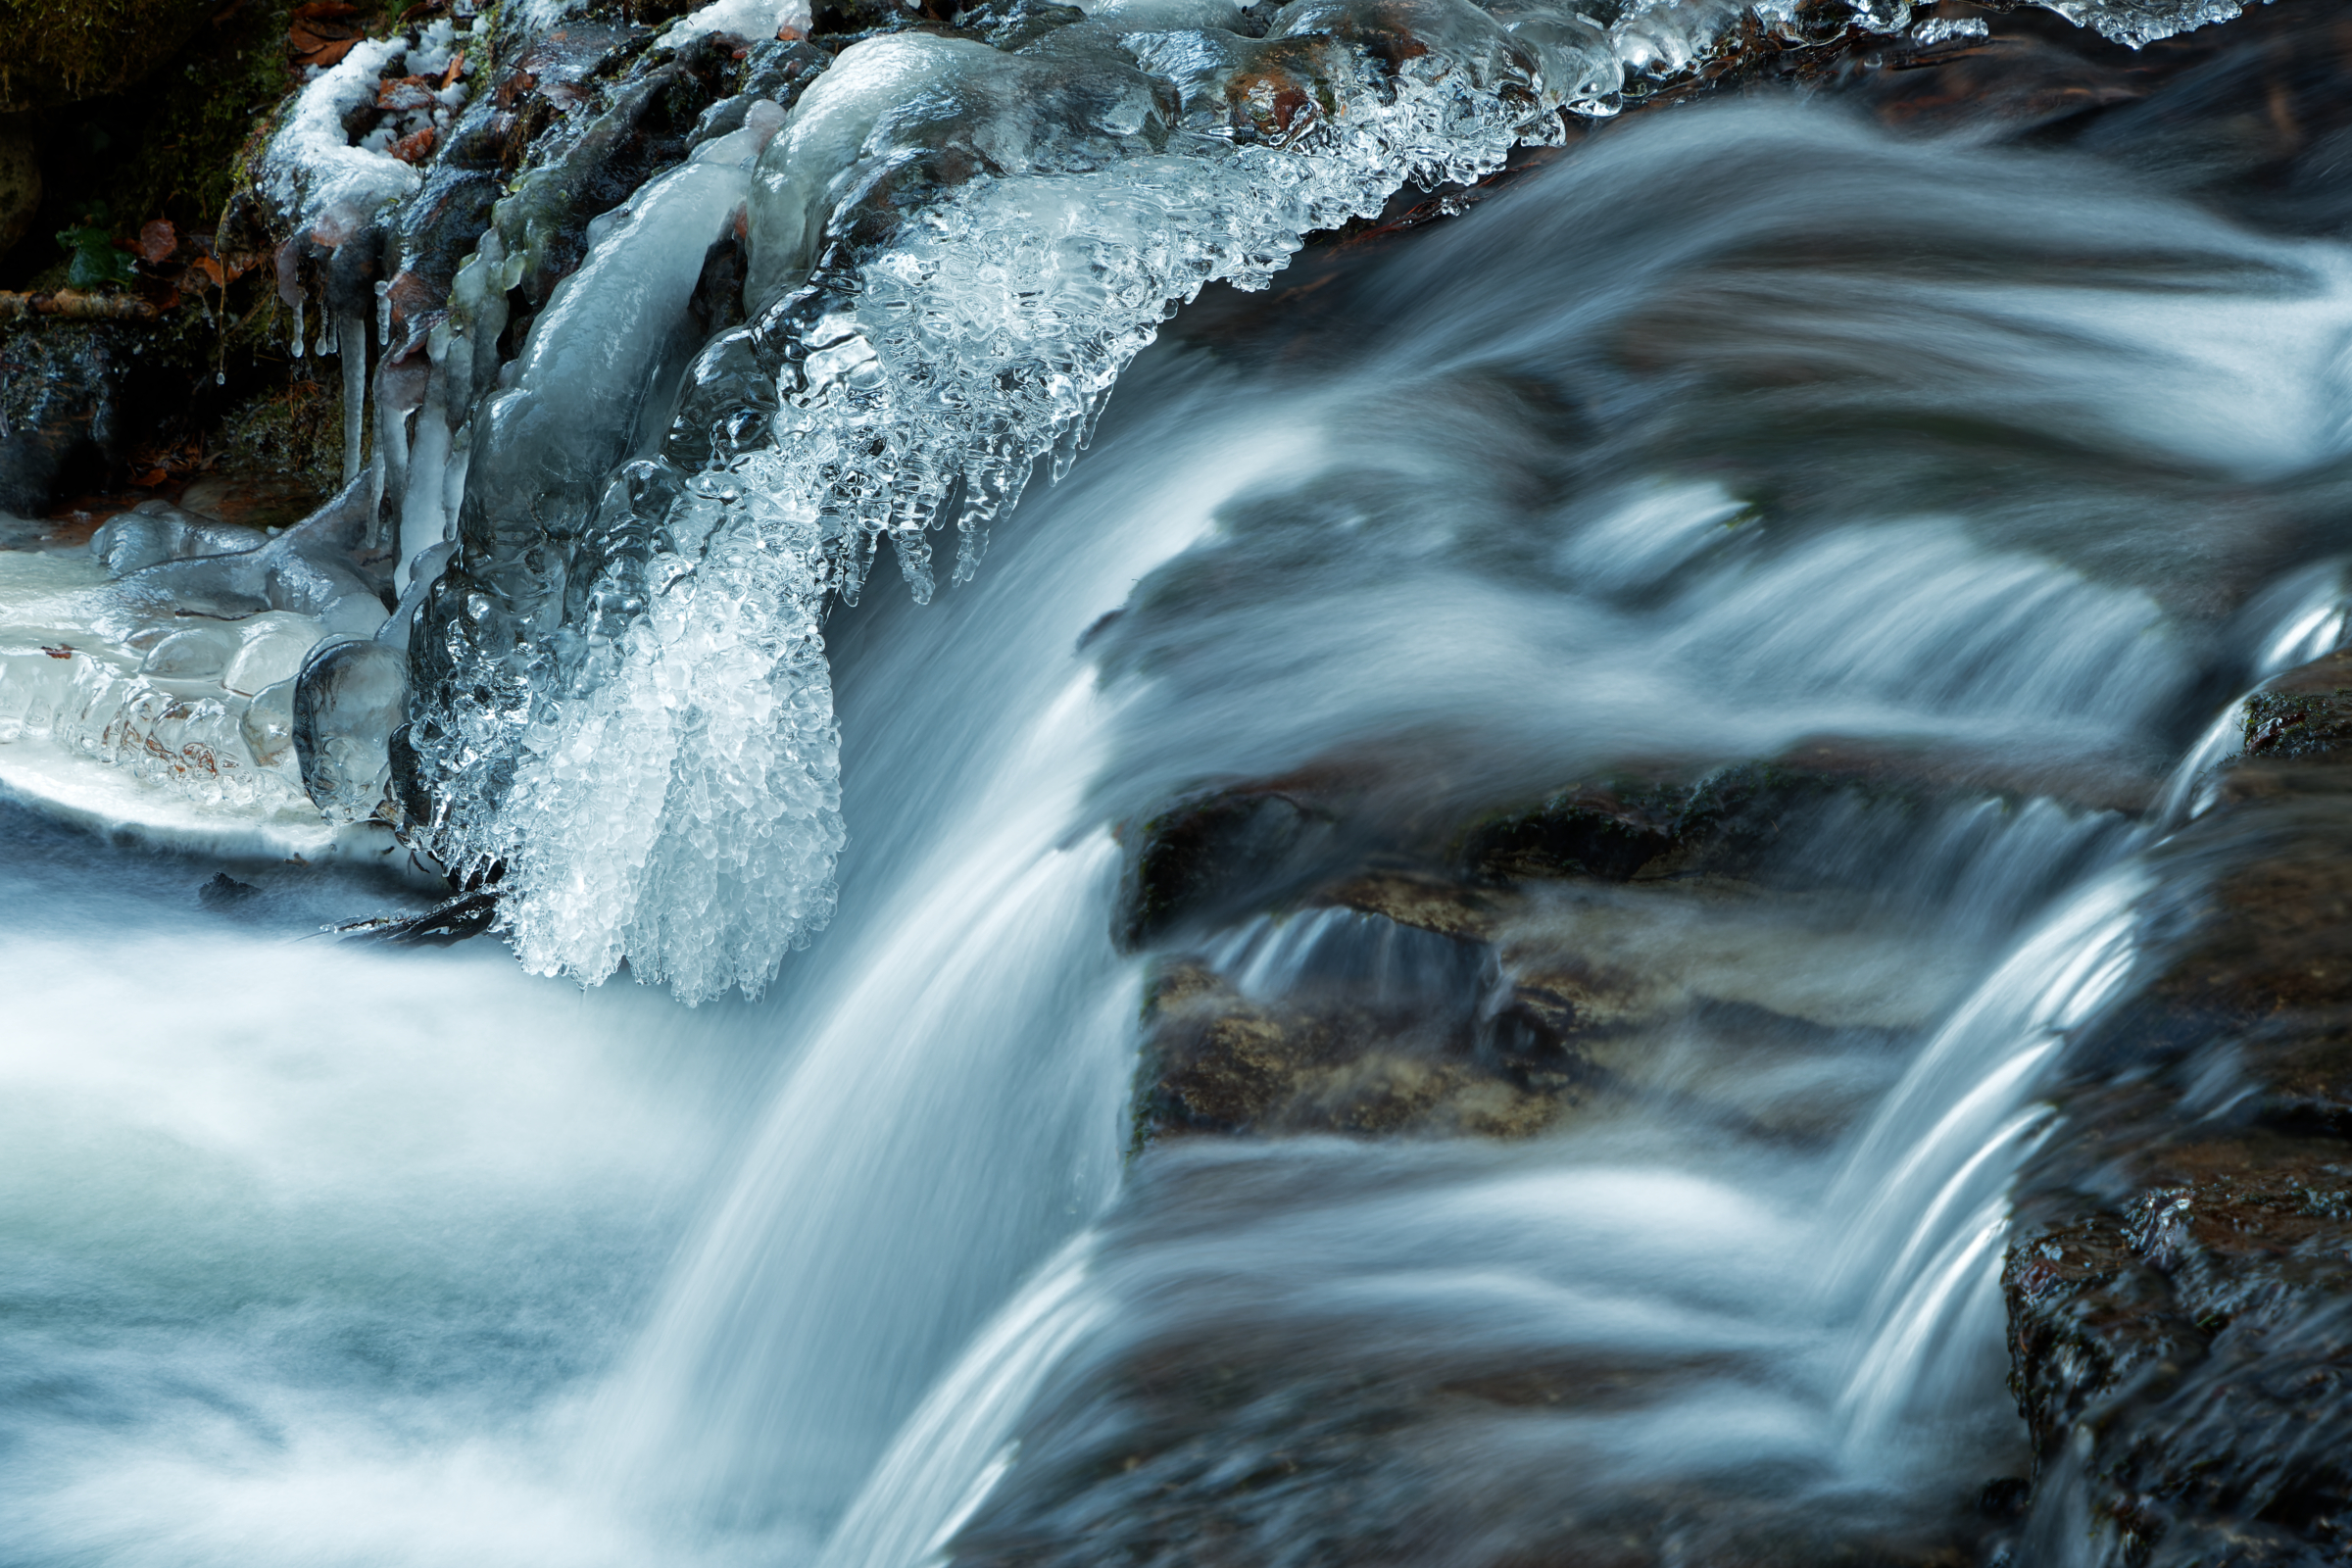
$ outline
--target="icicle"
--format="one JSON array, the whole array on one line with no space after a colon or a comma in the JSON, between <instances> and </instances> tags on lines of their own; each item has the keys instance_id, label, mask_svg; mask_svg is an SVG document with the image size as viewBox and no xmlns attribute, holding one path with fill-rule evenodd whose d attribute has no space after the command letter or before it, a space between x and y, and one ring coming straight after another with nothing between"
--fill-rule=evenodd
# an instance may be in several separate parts
<instances>
[{"instance_id":1,"label":"icicle","mask_svg":"<svg viewBox=\"0 0 2352 1568\"><path fill-rule=\"evenodd\" d=\"M374 285L377 302L376 309L377 344L379 348L389 348L391 343L391 329L392 308L388 298L390 283L378 280Z\"/></svg>"},{"instance_id":2,"label":"icicle","mask_svg":"<svg viewBox=\"0 0 2352 1568\"><path fill-rule=\"evenodd\" d=\"M293 303L292 357L298 360L304 358L306 353L306 331L304 298L298 292Z\"/></svg>"},{"instance_id":3,"label":"icicle","mask_svg":"<svg viewBox=\"0 0 2352 1568\"><path fill-rule=\"evenodd\" d=\"M459 425L452 436L450 457L446 466L442 503L443 528L442 539L452 541L457 538L457 522L465 492L472 446L472 421L466 420Z\"/></svg>"},{"instance_id":4,"label":"icicle","mask_svg":"<svg viewBox=\"0 0 2352 1568\"><path fill-rule=\"evenodd\" d=\"M449 458L452 442L446 408L446 368L435 368L418 416L408 460L407 489L402 503L398 545L400 561L395 575L396 590L406 593L414 564L424 550L441 542L448 526L445 503Z\"/></svg>"},{"instance_id":5,"label":"icicle","mask_svg":"<svg viewBox=\"0 0 2352 1568\"><path fill-rule=\"evenodd\" d=\"M381 493L386 510L399 518L408 489L409 469L409 440L406 428L409 408L388 383L397 373L389 360L379 361L375 398L376 428L375 459L382 471Z\"/></svg>"},{"instance_id":6,"label":"icicle","mask_svg":"<svg viewBox=\"0 0 2352 1568\"><path fill-rule=\"evenodd\" d=\"M334 326L338 346L342 348L345 443L343 477L347 484L361 473L367 399L367 364L365 319L357 311L340 313Z\"/></svg>"}]
</instances>

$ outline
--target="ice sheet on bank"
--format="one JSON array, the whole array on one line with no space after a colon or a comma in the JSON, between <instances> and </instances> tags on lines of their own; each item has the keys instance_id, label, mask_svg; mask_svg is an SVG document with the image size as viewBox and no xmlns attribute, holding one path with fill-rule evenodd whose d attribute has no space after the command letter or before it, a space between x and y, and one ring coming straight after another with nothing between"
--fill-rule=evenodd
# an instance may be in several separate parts
<instances>
[{"instance_id":1,"label":"ice sheet on bank","mask_svg":"<svg viewBox=\"0 0 2352 1568\"><path fill-rule=\"evenodd\" d=\"M0 744L0 795L117 842L235 860L281 860L380 864L414 877L421 888L443 889L443 880L417 867L386 827L372 823L330 825L306 801L265 808L216 806L149 786L109 763L35 743Z\"/></svg>"}]
</instances>

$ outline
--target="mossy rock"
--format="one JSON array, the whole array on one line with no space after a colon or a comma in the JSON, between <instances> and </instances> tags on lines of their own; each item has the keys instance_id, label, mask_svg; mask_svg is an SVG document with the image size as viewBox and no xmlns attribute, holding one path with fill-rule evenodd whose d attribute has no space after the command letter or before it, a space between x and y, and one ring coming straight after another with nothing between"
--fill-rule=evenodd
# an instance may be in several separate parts
<instances>
[{"instance_id":1,"label":"mossy rock","mask_svg":"<svg viewBox=\"0 0 2352 1568\"><path fill-rule=\"evenodd\" d=\"M7 37L7 48L0 52L0 113L20 112L120 93L140 82L191 39L220 8L204 0L0 0L0 34Z\"/></svg>"},{"instance_id":2,"label":"mossy rock","mask_svg":"<svg viewBox=\"0 0 2352 1568\"><path fill-rule=\"evenodd\" d=\"M2244 727L2245 753L2249 759L2304 760L2340 754L2352 743L2352 654L2331 654L2280 676L2246 701Z\"/></svg>"}]
</instances>

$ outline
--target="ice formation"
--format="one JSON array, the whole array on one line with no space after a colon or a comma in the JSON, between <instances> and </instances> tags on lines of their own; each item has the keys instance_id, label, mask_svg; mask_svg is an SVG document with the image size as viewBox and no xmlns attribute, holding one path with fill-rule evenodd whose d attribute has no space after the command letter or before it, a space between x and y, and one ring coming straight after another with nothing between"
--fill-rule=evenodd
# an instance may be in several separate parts
<instances>
[{"instance_id":1,"label":"ice formation","mask_svg":"<svg viewBox=\"0 0 2352 1568\"><path fill-rule=\"evenodd\" d=\"M293 731L298 677L321 649L371 647L385 612L373 587L343 559L351 513L333 511L276 539L154 503L100 527L84 560L55 553L0 552L0 584L11 612L0 624L0 745L44 744L67 757L101 761L181 801L268 814L305 803L306 793ZM366 745L366 735L355 727L341 745Z\"/></svg>"},{"instance_id":2,"label":"ice formation","mask_svg":"<svg viewBox=\"0 0 2352 1568\"><path fill-rule=\"evenodd\" d=\"M529 967L598 982L624 962L692 1000L761 985L830 913L842 823L822 618L829 600L859 595L884 541L918 600L934 590L931 532L956 524L960 581L1043 457L1057 476L1085 444L1116 377L1170 313L1213 279L1260 288L1311 232L1376 214L1402 185L1478 180L1519 144L1558 142L1568 114L1599 116L1706 65L1737 27L1787 39L1911 30L1909 0L1861 0L1838 9L1667 0L1592 15L1537 0L1297 0L1278 9L1213 0L1102 0L1085 10L990 5L949 29L884 30L825 56L804 42L805 0L716 0L671 24L601 104L560 120L505 192L466 155L504 123L463 81L467 51L518 54L570 8L514 8L487 40L444 24L359 49L308 87L271 147L262 187L295 234L280 270L297 318L319 277L349 389L348 472L363 485L399 607L377 641L406 660L408 693L389 697L384 657L321 659L371 695L320 690L293 721L315 799L336 815L379 813L466 882L498 879L506 933ZM645 133L657 98L724 77L734 82L626 202L589 220L579 187ZM2053 9L2134 44L2236 9L2053 0ZM329 732L344 712L407 718L378 748L346 752ZM464 264L435 272L433 224L484 212ZM501 359L512 312L537 309L511 364ZM1911 37L1922 47L1982 30L1928 21ZM375 463L363 474L361 410L373 390Z\"/></svg>"},{"instance_id":3,"label":"ice formation","mask_svg":"<svg viewBox=\"0 0 2352 1568\"><path fill-rule=\"evenodd\" d=\"M416 170L379 146L352 145L344 126L348 120L376 102L382 79L407 51L403 39L364 41L303 90L270 147L264 189L296 228L311 228L324 222L338 229L354 229L380 208L415 193L420 181Z\"/></svg>"},{"instance_id":4,"label":"ice formation","mask_svg":"<svg viewBox=\"0 0 2352 1568\"><path fill-rule=\"evenodd\" d=\"M601 980L623 959L691 998L764 984L785 951L830 915L830 866L843 837L820 619L827 593L856 597L885 537L919 598L932 590L928 530L956 522L961 578L1041 455L1067 466L1120 371L1175 305L1214 278L1259 287L1312 230L1375 213L1405 179L1475 179L1523 139L1557 139L1561 104L1606 91L1606 40L1589 24L1518 32L1463 0L1411 8L1417 49L1393 64L1364 47L1375 23L1337 4L1294 5L1264 37L1127 28L1124 15L1073 25L1009 56L981 42L906 32L846 49L759 160L747 193L747 324L720 334L695 359L660 452L623 468L587 524L546 518L545 475L568 495L600 463L499 460L501 408L577 435L564 389L534 383L532 360L565 308L595 314L597 341L655 340L642 291L598 281L700 260L710 226L645 215L679 198L650 189L536 326L516 387L484 410L457 564L423 603L414 642L418 699L411 729L424 835L447 863L503 866L506 923L531 967ZM498 560L499 530L532 508L569 559L532 578ZM604 439L625 441L639 421L605 408ZM634 368L595 384L599 396L652 379ZM498 497L499 476L521 473L534 494ZM492 790L467 789L510 758L513 771ZM907 192L932 196L897 220Z\"/></svg>"},{"instance_id":5,"label":"ice formation","mask_svg":"<svg viewBox=\"0 0 2352 1568\"><path fill-rule=\"evenodd\" d=\"M805 35L812 24L808 0L713 0L675 22L662 33L662 43L675 47L697 37L718 34L755 39Z\"/></svg>"}]
</instances>

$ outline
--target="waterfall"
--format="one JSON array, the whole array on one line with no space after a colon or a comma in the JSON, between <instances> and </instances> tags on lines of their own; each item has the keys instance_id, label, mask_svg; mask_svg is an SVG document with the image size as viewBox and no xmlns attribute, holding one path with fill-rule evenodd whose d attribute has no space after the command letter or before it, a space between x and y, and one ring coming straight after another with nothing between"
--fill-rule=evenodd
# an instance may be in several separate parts
<instances>
[{"instance_id":1,"label":"waterfall","mask_svg":"<svg viewBox=\"0 0 2352 1568\"><path fill-rule=\"evenodd\" d=\"M612 1486L652 1483L690 1518L753 1528L830 1519L849 1498L938 1370L1037 1259L1094 1215L1115 1188L1137 973L1109 948L1113 847L1084 825L1083 795L1113 709L1070 649L1130 579L1200 533L1231 489L1298 459L1296 438L1247 438L1205 469L1199 455L1223 434L1211 416L1208 431L1125 465L1115 487L1077 485L1006 566L990 602L899 617L843 699L887 705L888 726L851 777L870 777L878 804L919 829L870 871L895 891L886 903L851 913L829 939L838 966L833 985L798 995L771 1026L796 1052L731 1190L689 1250L638 1352L607 1396L594 1464ZM1208 416L1214 393L1177 390L1175 408ZM1147 516L1148 527L1106 530L1105 514ZM942 732L966 737L951 761L937 750Z\"/></svg>"},{"instance_id":2,"label":"waterfall","mask_svg":"<svg viewBox=\"0 0 2352 1568\"><path fill-rule=\"evenodd\" d=\"M382 71L464 73L439 22L357 50L307 87L277 133L275 199L302 220L280 278L349 386L346 489L308 523L226 553L184 517L124 524L92 556L0 552L0 749L37 746L198 814L141 817L158 854L84 843L10 804L0 904L21 992L0 1067L7 1312L0 1312L0 1533L9 1562L938 1568L1179 1560L1517 1563L1619 1547L1642 1563L1951 1554L1984 1543L1975 1496L2027 1462L2001 1374L1996 1280L2018 1162L2064 1126L2042 1098L2072 1040L2142 983L2143 911L2179 892L2150 848L2211 801L2242 693L2343 638L2340 493L2352 280L2340 245L2249 230L2088 155L1915 135L1775 93L1571 132L1731 57L1732 9L1654 5L1596 20L1547 7L1105 5L1032 36L898 29L803 60L797 7L727 0L679 21L495 199L418 317L364 272L433 260L386 224L434 188L352 128ZM675 153L591 221L565 207L567 160L693 68L740 87L668 129ZM496 905L507 944L397 953L320 937L437 868ZM1514 180L1402 239L1367 227L1406 180L1467 183L1518 157ZM1285 298L1264 297L1310 233L1357 223ZM2143 40L2172 13L2104 6L2082 16ZM500 112L486 90L442 103L450 138ZM1854 12L1861 34L1923 39L1899 5ZM494 25L566 25L554 3Z\"/></svg>"}]
</instances>

